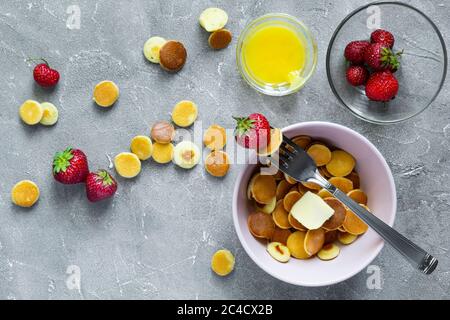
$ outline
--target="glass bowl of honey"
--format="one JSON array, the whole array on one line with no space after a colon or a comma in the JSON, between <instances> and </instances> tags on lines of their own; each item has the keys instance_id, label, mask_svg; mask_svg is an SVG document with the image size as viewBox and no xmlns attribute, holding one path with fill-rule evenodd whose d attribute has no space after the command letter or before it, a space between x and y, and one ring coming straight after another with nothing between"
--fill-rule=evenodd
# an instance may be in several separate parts
<instances>
[{"instance_id":1,"label":"glass bowl of honey","mask_svg":"<svg viewBox=\"0 0 450 320\"><path fill-rule=\"evenodd\" d=\"M283 96L296 92L302 88L315 71L317 60L317 44L309 29L298 19L287 14L277 13L272 13L257 18L248 24L242 32L238 40L236 52L236 59L239 71L246 82L253 88L262 93L273 96Z\"/></svg>"}]
</instances>

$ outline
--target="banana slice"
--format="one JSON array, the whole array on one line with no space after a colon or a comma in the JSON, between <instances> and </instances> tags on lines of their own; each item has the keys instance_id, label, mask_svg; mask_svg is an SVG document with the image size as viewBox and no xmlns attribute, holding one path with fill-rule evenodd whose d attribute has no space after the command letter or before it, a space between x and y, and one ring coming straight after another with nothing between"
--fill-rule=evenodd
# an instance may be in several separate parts
<instances>
[{"instance_id":1,"label":"banana slice","mask_svg":"<svg viewBox=\"0 0 450 320\"><path fill-rule=\"evenodd\" d=\"M199 18L199 22L200 24L206 31L211 32L221 29L225 26L228 20L228 16L227 13L223 10L219 8L206 8L201 14Z\"/></svg>"},{"instance_id":2,"label":"banana slice","mask_svg":"<svg viewBox=\"0 0 450 320\"><path fill-rule=\"evenodd\" d=\"M104 107L110 107L116 102L119 97L119 89L117 85L112 81L106 80L100 82L94 87L93 98L97 105Z\"/></svg>"},{"instance_id":3,"label":"banana slice","mask_svg":"<svg viewBox=\"0 0 450 320\"><path fill-rule=\"evenodd\" d=\"M44 110L40 103L36 101L32 100L26 100L21 106L19 110L19 114L22 121L29 125L34 125L40 122L43 116Z\"/></svg>"},{"instance_id":4,"label":"banana slice","mask_svg":"<svg viewBox=\"0 0 450 320\"><path fill-rule=\"evenodd\" d=\"M33 182L29 180L23 180L14 185L11 191L11 199L14 204L21 207L30 207L34 205L39 199L40 193L38 186Z\"/></svg>"},{"instance_id":5,"label":"banana slice","mask_svg":"<svg viewBox=\"0 0 450 320\"><path fill-rule=\"evenodd\" d=\"M125 178L133 178L139 174L141 170L141 163L137 155L133 153L127 152L122 152L115 157L114 161L115 169L119 175Z\"/></svg>"},{"instance_id":6,"label":"banana slice","mask_svg":"<svg viewBox=\"0 0 450 320\"><path fill-rule=\"evenodd\" d=\"M136 154L140 160L145 160L149 159L152 155L153 149L152 141L149 137L140 135L141 136L135 136L132 140L130 145L130 149L132 153Z\"/></svg>"},{"instance_id":7,"label":"banana slice","mask_svg":"<svg viewBox=\"0 0 450 320\"><path fill-rule=\"evenodd\" d=\"M174 155L173 159L174 163L182 168L186 169L190 169L199 163L200 159L200 151L198 147L194 143L190 141L182 141L175 146L174 151Z\"/></svg>"},{"instance_id":8,"label":"banana slice","mask_svg":"<svg viewBox=\"0 0 450 320\"><path fill-rule=\"evenodd\" d=\"M218 250L213 256L211 260L211 267L214 272L218 275L221 276L225 276L232 272L234 268L235 263L235 259L232 253L228 250L223 249L225 250Z\"/></svg>"},{"instance_id":9,"label":"banana slice","mask_svg":"<svg viewBox=\"0 0 450 320\"><path fill-rule=\"evenodd\" d=\"M58 110L54 104L47 102L42 102L41 105L43 109L43 115L40 121L40 124L48 126L54 125L58 120L58 116L59 116Z\"/></svg>"},{"instance_id":10,"label":"banana slice","mask_svg":"<svg viewBox=\"0 0 450 320\"><path fill-rule=\"evenodd\" d=\"M291 256L290 252L287 246L284 245L278 242L272 242L267 245L267 250L270 255L276 260L280 262L285 263L289 261Z\"/></svg>"},{"instance_id":11,"label":"banana slice","mask_svg":"<svg viewBox=\"0 0 450 320\"><path fill-rule=\"evenodd\" d=\"M160 50L163 45L167 42L167 40L163 38L158 36L156 36L149 38L145 43L143 48L143 52L146 59L153 63L155 63L159 64L160 60Z\"/></svg>"}]
</instances>

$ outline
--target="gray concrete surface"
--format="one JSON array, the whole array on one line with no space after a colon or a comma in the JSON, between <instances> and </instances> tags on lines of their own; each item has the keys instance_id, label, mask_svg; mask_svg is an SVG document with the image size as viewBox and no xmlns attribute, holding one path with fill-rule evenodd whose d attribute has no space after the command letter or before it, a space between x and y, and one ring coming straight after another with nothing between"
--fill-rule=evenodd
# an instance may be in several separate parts
<instances>
[{"instance_id":1,"label":"gray concrete surface","mask_svg":"<svg viewBox=\"0 0 450 320\"><path fill-rule=\"evenodd\" d=\"M438 98L426 112L408 122L387 127L368 124L358 120L340 106L329 88L325 71L325 55L328 42L339 21L349 12L366 1L82 1L11 1L0 3L1 110L0 115L0 298L7 299L210 299L339 299L450 298L449 248L450 210L450 123L448 82ZM200 118L206 126L214 122L230 127L234 124L230 115L262 111L279 127L299 121L326 120L346 125L367 136L385 156L394 174L398 192L398 212L395 227L441 259L439 268L430 278L413 271L391 248L385 248L373 263L381 272L381 289L368 289L367 282L370 275L366 270L343 283L323 288L303 288L285 284L272 278L257 267L244 252L234 231L231 214L232 187L240 169L237 165L224 180L208 177L200 165L192 171L182 171L171 165L163 166L148 162L143 165L143 172L136 180L119 179L120 189L113 202L90 204L86 201L83 186L65 187L54 182L49 169L54 152L70 145L83 149L88 155L92 169L109 166L108 157L127 149L133 135L149 133L149 124L160 119L168 119L172 105L182 99L192 99L200 106ZM213 53L207 46L207 35L198 25L197 20L201 10L213 5L223 7L229 14L229 28L236 37L249 20L267 12L285 12L300 17L312 30L319 44L319 66L310 83L298 94L283 98L272 98L258 94L242 81L236 69L234 52L237 36L230 48ZM182 40L188 49L188 63L180 73L171 75L146 62L141 52L144 41L152 34ZM60 109L60 122L54 127L29 127L22 124L17 115L19 105L28 98L54 102ZM62 78L56 90L46 91L34 85L31 66L24 61L29 56L45 57L61 72ZM14 183L27 177L39 183L42 195L38 204L30 210L19 209L10 203L10 190ZM91 92L95 83L105 79L114 80L122 90L119 102L111 110L101 110L91 102ZM444 35L450 34L450 3L446 1L417 1L407 1L420 8L434 20ZM225 246L236 254L236 269L230 277L220 279L211 273L209 265L212 252ZM67 7L77 4L81 10L80 30L66 28ZM67 271L70 266L81 271L80 291Z\"/></svg>"}]
</instances>

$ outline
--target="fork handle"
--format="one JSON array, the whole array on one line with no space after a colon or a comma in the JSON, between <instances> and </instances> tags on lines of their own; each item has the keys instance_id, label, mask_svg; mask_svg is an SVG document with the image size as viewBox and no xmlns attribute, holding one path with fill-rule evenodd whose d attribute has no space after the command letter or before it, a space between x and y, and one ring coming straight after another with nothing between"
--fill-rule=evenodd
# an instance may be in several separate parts
<instances>
[{"instance_id":1,"label":"fork handle","mask_svg":"<svg viewBox=\"0 0 450 320\"><path fill-rule=\"evenodd\" d=\"M438 263L438 260L418 246L395 230L357 203L350 198L343 192L327 181L325 179L326 183L319 183L326 189L374 230L387 242L406 258L413 266L425 274L431 274L435 269Z\"/></svg>"}]
</instances>

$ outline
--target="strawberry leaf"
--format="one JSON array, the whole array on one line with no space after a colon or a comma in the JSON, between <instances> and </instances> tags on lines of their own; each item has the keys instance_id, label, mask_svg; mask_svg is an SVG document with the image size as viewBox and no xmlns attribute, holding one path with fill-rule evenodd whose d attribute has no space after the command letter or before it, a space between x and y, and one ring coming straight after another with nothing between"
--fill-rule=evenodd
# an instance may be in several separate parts
<instances>
[{"instance_id":1,"label":"strawberry leaf","mask_svg":"<svg viewBox=\"0 0 450 320\"><path fill-rule=\"evenodd\" d=\"M53 162L53 172L56 173L65 172L70 165L70 161L73 157L72 148L70 147L61 152L57 152L55 155Z\"/></svg>"}]
</instances>

